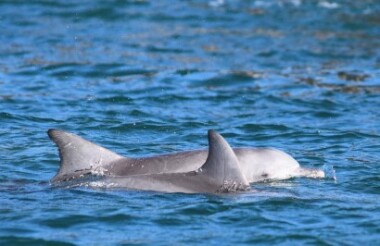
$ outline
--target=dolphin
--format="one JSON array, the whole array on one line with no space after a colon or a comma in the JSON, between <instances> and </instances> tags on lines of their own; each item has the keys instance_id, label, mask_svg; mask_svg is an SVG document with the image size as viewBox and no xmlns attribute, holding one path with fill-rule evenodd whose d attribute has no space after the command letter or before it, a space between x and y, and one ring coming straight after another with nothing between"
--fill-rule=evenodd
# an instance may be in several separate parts
<instances>
[{"instance_id":1,"label":"dolphin","mask_svg":"<svg viewBox=\"0 0 380 246\"><path fill-rule=\"evenodd\" d=\"M116 176L108 176L100 181L102 186L124 188L138 190L143 190L163 192L199 193L220 193L245 191L250 189L249 183L241 170L237 157L232 149L222 136L211 129L208 133L209 148L206 162L198 170L181 173L166 173L138 175ZM99 182L95 182L97 185Z\"/></svg>"},{"instance_id":2,"label":"dolphin","mask_svg":"<svg viewBox=\"0 0 380 246\"><path fill-rule=\"evenodd\" d=\"M179 152L153 156L133 158L124 157L78 136L74 134L51 128L48 132L49 137L58 147L60 159L60 167L58 172L51 180L52 183L73 180L87 176L125 177L129 176L183 173L189 173L199 170L206 162L209 155L209 150L196 150ZM301 167L297 161L292 157L284 152L273 148L232 148L237 160L241 171L246 179L249 183L270 180L281 180L296 177L325 178L325 173L321 170Z\"/></svg>"}]
</instances>

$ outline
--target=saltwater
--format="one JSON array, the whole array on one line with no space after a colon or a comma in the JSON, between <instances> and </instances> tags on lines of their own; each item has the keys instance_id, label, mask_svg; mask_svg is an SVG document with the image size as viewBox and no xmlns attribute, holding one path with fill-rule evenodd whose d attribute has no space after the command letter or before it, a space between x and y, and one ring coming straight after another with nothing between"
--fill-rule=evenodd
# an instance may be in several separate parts
<instances>
[{"instance_id":1,"label":"saltwater","mask_svg":"<svg viewBox=\"0 0 380 246\"><path fill-rule=\"evenodd\" d=\"M225 0L157 1L132 0L120 1L6 0L0 3L0 245L184 245L188 244L219 245L246 244L275 245L374 245L380 242L380 9L379 1L296 0L244 1ZM324 168L328 175L325 179L294 179L282 181L270 181L252 184L253 191L235 195L173 194L82 187L74 188L53 188L49 182L60 166L57 150L45 133L51 127L73 132L126 156L142 156L207 147L206 132L210 129L218 130L233 146L271 146L288 152L305 167Z\"/></svg>"}]
</instances>

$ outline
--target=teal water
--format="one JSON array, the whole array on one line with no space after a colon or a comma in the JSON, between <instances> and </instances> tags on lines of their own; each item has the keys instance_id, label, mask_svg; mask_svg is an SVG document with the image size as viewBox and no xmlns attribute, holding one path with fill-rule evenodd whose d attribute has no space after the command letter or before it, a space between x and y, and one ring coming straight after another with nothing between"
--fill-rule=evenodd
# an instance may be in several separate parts
<instances>
[{"instance_id":1,"label":"teal water","mask_svg":"<svg viewBox=\"0 0 380 246\"><path fill-rule=\"evenodd\" d=\"M0 4L0 239L1 245L104 245L188 244L221 245L241 244L322 245L376 245L380 240L380 37L380 2L375 0L355 1L280 0L262 1L202 0L184 1L94 1L2 0ZM234 146L269 146L281 149L291 154L304 166L335 171L336 179L296 179L251 184L254 191L241 194L222 196L200 194L192 195L84 188L52 188L48 182L58 170L59 161L57 150L46 134L48 128L58 128L73 132L126 156L141 156L207 147L207 129L216 129Z\"/></svg>"}]
</instances>

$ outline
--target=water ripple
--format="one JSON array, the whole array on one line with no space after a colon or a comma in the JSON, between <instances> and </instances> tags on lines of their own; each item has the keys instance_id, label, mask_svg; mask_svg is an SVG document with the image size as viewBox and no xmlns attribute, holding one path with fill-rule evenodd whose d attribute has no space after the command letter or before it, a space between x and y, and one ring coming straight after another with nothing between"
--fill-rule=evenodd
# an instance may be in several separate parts
<instances>
[{"instance_id":1,"label":"water ripple","mask_svg":"<svg viewBox=\"0 0 380 246\"><path fill-rule=\"evenodd\" d=\"M0 184L0 243L6 245L29 244L46 245L141 244L268 244L375 245L379 240L379 136L379 49L379 3L375 0L342 2L328 1L239 1L86 1L20 1L1 1L0 94ZM46 134L48 128L60 128L80 135L125 156L142 156L191 149L207 148L207 130L214 129L222 133L232 146L268 146L278 148L291 154L305 167L325 169L328 177L320 180L300 179L254 183L250 192L220 196L200 194L189 195L79 187L53 187L48 183L58 170L59 160L57 150Z\"/></svg>"}]
</instances>

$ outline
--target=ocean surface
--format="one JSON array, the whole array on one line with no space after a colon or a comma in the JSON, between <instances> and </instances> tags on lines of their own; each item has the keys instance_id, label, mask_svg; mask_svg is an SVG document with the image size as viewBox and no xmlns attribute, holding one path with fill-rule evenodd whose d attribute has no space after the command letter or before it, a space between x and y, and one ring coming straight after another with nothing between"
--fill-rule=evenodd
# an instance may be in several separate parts
<instances>
[{"instance_id":1,"label":"ocean surface","mask_svg":"<svg viewBox=\"0 0 380 246\"><path fill-rule=\"evenodd\" d=\"M351 1L325 0L192 0L186 1L102 0L0 0L0 245L219 245L249 244L262 245L379 245L380 239L380 2L376 0ZM171 194L100 188L53 188L49 182L59 169L58 151L45 132L51 128L62 129L77 134L125 156L144 156L207 147L207 131L212 128L221 133L232 146L274 147L291 154L304 167L325 169L326 179L295 179L254 183L250 192L225 195L193 194Z\"/></svg>"}]
</instances>

